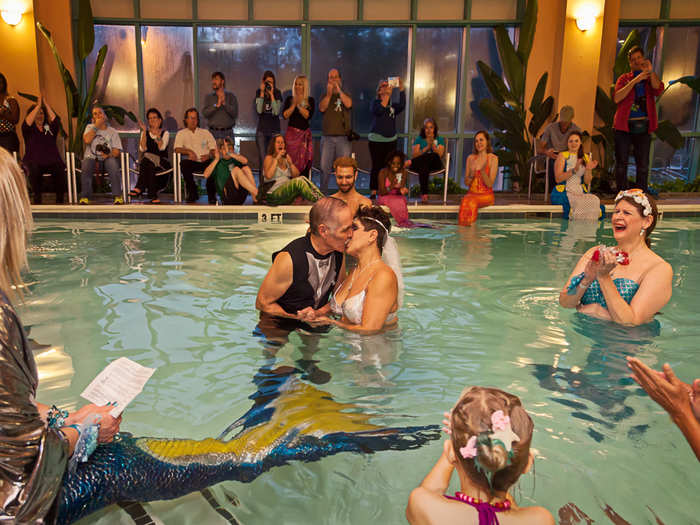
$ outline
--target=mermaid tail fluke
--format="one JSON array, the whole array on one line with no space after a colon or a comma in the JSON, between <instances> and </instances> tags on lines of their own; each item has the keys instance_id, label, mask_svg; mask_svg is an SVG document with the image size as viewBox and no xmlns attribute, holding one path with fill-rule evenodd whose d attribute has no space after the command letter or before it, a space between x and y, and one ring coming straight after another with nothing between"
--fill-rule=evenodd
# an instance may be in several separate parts
<instances>
[{"instance_id":1,"label":"mermaid tail fluke","mask_svg":"<svg viewBox=\"0 0 700 525\"><path fill-rule=\"evenodd\" d=\"M359 411L359 406L335 402L329 394L292 378L286 378L284 390L277 390L276 395L268 396L226 430L224 435L237 428L243 428L233 439L226 441L211 438L203 440L149 438L136 438L122 433L115 442L98 447L88 463L81 464L75 473L65 473L58 517L61 523L70 523L115 502L124 501L150 501L176 498L226 480L249 482L271 468L293 461L312 461L341 452L371 453L376 451L413 449L441 436L437 425L394 428L382 427L369 422L374 416Z\"/></svg>"}]
</instances>

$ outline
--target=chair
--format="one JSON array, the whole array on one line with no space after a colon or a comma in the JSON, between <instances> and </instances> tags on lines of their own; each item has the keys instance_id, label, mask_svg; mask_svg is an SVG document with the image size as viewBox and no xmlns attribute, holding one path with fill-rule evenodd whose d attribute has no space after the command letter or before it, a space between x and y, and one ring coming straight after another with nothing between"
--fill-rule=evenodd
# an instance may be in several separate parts
<instances>
[{"instance_id":1,"label":"chair","mask_svg":"<svg viewBox=\"0 0 700 525\"><path fill-rule=\"evenodd\" d=\"M182 187L181 189L182 181L182 175L180 166L181 154L179 153L173 153L173 158L174 188L174 203L182 203ZM198 177L203 177L203 173L193 173L193 176Z\"/></svg>"},{"instance_id":2,"label":"chair","mask_svg":"<svg viewBox=\"0 0 700 525\"><path fill-rule=\"evenodd\" d=\"M533 174L536 176L544 173L545 179L545 183L544 202L547 202L549 195L549 158L544 154L537 154L536 149L536 138L533 142L533 157L528 161L529 167L528 198L529 202L531 195L531 189ZM544 168L538 166L538 162L544 162Z\"/></svg>"},{"instance_id":3,"label":"chair","mask_svg":"<svg viewBox=\"0 0 700 525\"><path fill-rule=\"evenodd\" d=\"M434 171L429 173L429 177L444 174L443 185L443 205L447 205L447 194L448 184L450 165L450 161L451 157L449 152L446 152L445 155L444 168L440 170ZM409 175L418 175L418 173L409 169L407 171ZM418 200L417 198L414 204L417 206L418 204Z\"/></svg>"},{"instance_id":4,"label":"chair","mask_svg":"<svg viewBox=\"0 0 700 525\"><path fill-rule=\"evenodd\" d=\"M70 151L66 151L66 155L68 196L68 202L76 205L78 201L77 182L77 173L82 171L76 167L75 153ZM127 184L129 156L127 152L121 151L120 154L120 159L122 195L124 202L127 202L128 195Z\"/></svg>"},{"instance_id":5,"label":"chair","mask_svg":"<svg viewBox=\"0 0 700 525\"><path fill-rule=\"evenodd\" d=\"M134 161L134 166L132 169L131 167L127 169L127 175L126 179L127 185L128 190L131 190L131 173L135 173L138 177L139 169L139 165L141 161L142 157L141 155L138 161ZM175 170L174 166L170 168L156 173L155 175L157 179L161 177L166 177L164 183L159 184L159 188L158 192L162 191L167 185L167 178L168 174L174 174ZM128 202L130 203L132 198L129 194L129 191L127 191ZM128 167L128 160L127 165ZM174 180L173 183L174 186Z\"/></svg>"}]
</instances>

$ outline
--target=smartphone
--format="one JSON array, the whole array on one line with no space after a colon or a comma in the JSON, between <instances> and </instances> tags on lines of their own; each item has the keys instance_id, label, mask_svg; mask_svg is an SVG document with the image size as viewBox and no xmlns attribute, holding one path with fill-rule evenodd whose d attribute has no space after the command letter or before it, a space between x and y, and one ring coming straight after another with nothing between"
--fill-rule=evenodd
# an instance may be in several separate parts
<instances>
[{"instance_id":1,"label":"smartphone","mask_svg":"<svg viewBox=\"0 0 700 525\"><path fill-rule=\"evenodd\" d=\"M388 77L387 81L389 85L390 86L396 88L400 87L399 86L399 77L395 76L396 77Z\"/></svg>"}]
</instances>

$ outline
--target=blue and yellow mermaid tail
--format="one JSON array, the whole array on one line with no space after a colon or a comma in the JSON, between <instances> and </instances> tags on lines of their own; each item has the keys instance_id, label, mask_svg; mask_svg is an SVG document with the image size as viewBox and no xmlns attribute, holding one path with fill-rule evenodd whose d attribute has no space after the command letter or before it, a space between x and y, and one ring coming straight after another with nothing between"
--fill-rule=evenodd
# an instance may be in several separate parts
<instances>
[{"instance_id":1,"label":"blue and yellow mermaid tail","mask_svg":"<svg viewBox=\"0 0 700 525\"><path fill-rule=\"evenodd\" d=\"M124 433L112 443L98 447L87 463L80 465L75 473L66 473L59 502L59 523L70 523L115 502L124 501L148 501L176 498L226 480L249 482L271 468L293 461L312 461L341 452L357 452L368 453L384 450L403 450L416 448L431 440L441 438L437 425L394 428L380 427L369 422L372 416L361 412L356 405L337 403L328 394L300 381L286 379L283 391L257 405L226 431L242 428L232 440L206 439L200 441L186 439L136 438Z\"/></svg>"}]
</instances>

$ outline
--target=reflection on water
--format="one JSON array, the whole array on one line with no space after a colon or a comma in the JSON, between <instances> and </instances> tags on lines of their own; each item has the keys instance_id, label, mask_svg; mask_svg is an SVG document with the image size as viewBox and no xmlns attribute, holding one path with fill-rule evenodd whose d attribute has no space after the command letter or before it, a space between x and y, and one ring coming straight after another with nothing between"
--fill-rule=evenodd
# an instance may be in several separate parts
<instances>
[{"instance_id":1,"label":"reflection on water","mask_svg":"<svg viewBox=\"0 0 700 525\"><path fill-rule=\"evenodd\" d=\"M112 360L123 355L158 370L125 414L123 429L137 435L215 437L238 415L250 410L250 379L290 369L298 382L309 387L321 384L329 396L352 403L373 414L400 416L405 425L436 424L466 384L496 385L519 395L535 422L534 446L537 450L537 485L519 503L546 505L553 513L573 502L597 523L610 520L599 501L605 501L630 523L647 523L651 514L638 504L644 500L665 523L693 523L695 510L690 504L700 477L684 468L695 462L679 431L669 431L668 416L629 380L624 357L637 354L648 363L667 361L689 378L699 376L697 307L700 267L695 247L700 240L700 221L663 220L653 235L654 248L674 267L674 294L656 323L630 330L558 307L558 293L579 257L595 243L613 244L609 223L492 221L467 229L452 227L397 232L407 290L397 329L377 336L355 336L337 328L321 334L293 331L262 339L255 303L256 292L271 262L269 255L306 230L306 224L268 226L195 223L56 223L40 221L32 240L29 281L35 282L21 316L38 342L51 345L40 364L41 381L38 400L75 405L83 388ZM242 523L265 523L270 508L284 508L286 524L306 524L311 515L326 523L402 523L405 499L441 454L437 443L412 451L410 461L395 451L368 457L350 454L278 468L249 484L231 483L227 486L240 500L235 517ZM202 496L148 505L163 523L201 523ZM121 518L113 509L98 520L112 524ZM654 476L639 476L639 464Z\"/></svg>"},{"instance_id":2,"label":"reflection on water","mask_svg":"<svg viewBox=\"0 0 700 525\"><path fill-rule=\"evenodd\" d=\"M624 327L611 322L596 319L577 312L572 318L572 329L592 341L584 365L569 368L542 364L533 364L533 373L542 388L562 394L571 394L576 398L592 402L598 407L602 419L591 414L587 405L576 400L556 398L550 400L570 408L572 417L598 424L607 429L612 429L616 423L633 415L635 410L624 403L627 397L638 393L639 389L631 378L626 362L626 357L638 355L640 349L651 345L654 339L660 335L660 323L656 320L645 325L634 327ZM589 428L587 433L597 441L602 441L605 436L593 428Z\"/></svg>"}]
</instances>

